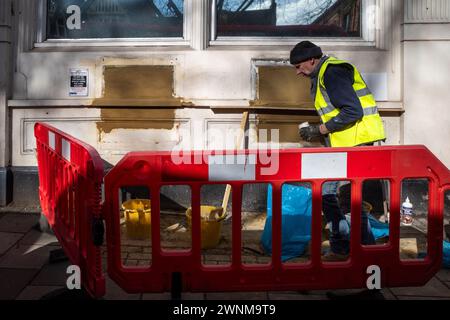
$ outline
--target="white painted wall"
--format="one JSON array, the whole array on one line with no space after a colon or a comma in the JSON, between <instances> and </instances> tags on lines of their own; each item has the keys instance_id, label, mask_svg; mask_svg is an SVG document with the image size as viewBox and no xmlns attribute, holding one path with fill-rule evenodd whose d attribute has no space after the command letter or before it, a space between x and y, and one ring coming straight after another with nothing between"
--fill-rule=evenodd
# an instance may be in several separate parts
<instances>
[{"instance_id":1,"label":"white painted wall","mask_svg":"<svg viewBox=\"0 0 450 320\"><path fill-rule=\"evenodd\" d=\"M404 116L404 144L424 144L450 169L450 53L450 38L446 41L433 41L425 40L405 42L405 74L404 78L405 94L405 106L406 112ZM447 24L447 32L450 37L450 24Z\"/></svg>"},{"instance_id":2,"label":"white painted wall","mask_svg":"<svg viewBox=\"0 0 450 320\"><path fill-rule=\"evenodd\" d=\"M69 68L88 68L90 78L88 99L102 98L103 80L103 67L111 65L170 65L175 67L175 96L191 101L201 105L203 100L207 101L207 106L215 106L214 100L227 101L226 105L231 107L235 106L234 100L238 100L240 105L249 105L248 101L253 99L252 92L252 60L265 59L288 59L291 46L285 46L281 48L273 48L269 51L251 50L247 49L243 50L179 51L147 52L143 51L130 53L114 52L39 52L33 51L20 54L18 64L18 73L26 79L22 84L16 84L13 99L42 100L76 100L77 98L69 97ZM397 81L387 77L392 73L391 54L386 51L359 48L357 52L347 48L331 47L323 47L325 54L335 56L349 61L356 65L363 74L376 76L381 74L380 82L388 79L387 88L387 101L399 101L400 89ZM393 71L399 76L400 68Z\"/></svg>"},{"instance_id":3,"label":"white painted wall","mask_svg":"<svg viewBox=\"0 0 450 320\"><path fill-rule=\"evenodd\" d=\"M405 144L424 144L450 169L450 114L449 110L450 92L450 2L446 0L406 0L405 5L405 22L403 35L404 47L404 96L405 112L403 121L404 129L403 135Z\"/></svg>"},{"instance_id":4,"label":"white painted wall","mask_svg":"<svg viewBox=\"0 0 450 320\"><path fill-rule=\"evenodd\" d=\"M12 134L15 142L13 146L13 162L15 166L36 166L36 160L34 150L36 146L34 135L34 123L39 122L45 122L93 146L104 160L114 165L129 151L144 151L201 150L205 149L214 150L229 150L235 148L235 142L239 134L241 114L237 113L218 114L209 109L176 109L175 114L175 119L157 119L158 122L168 122L174 125L169 129L114 129L108 133L98 131L96 122L106 120L101 118L100 109L92 108L54 108L48 109L36 108L34 109L16 109L13 114L13 129ZM257 137L258 129L258 120L254 115L249 116L249 149L284 148L299 148L309 144L302 141L294 142L283 142L276 144L271 140ZM383 121L387 132L389 133L386 145L397 145L401 143L400 129L400 117L384 117ZM273 123L279 123L284 126L289 125L296 127L301 120L297 117L288 116L283 120L273 120ZM135 121L150 121L155 120L142 118ZM268 132L272 137L278 133ZM110 118L107 120L122 120Z\"/></svg>"},{"instance_id":5,"label":"white painted wall","mask_svg":"<svg viewBox=\"0 0 450 320\"><path fill-rule=\"evenodd\" d=\"M246 107L253 98L252 59L287 59L291 48L295 43L267 46L232 46L214 45L204 50L196 50L186 47L101 48L97 47L72 49L55 47L19 51L13 99L10 103L13 109L13 166L34 165L32 123L37 120L49 120L58 127L93 145L111 163L116 163L127 150L169 149L179 143L176 130L114 130L99 141L95 122L100 120L100 111L95 108L84 108L92 99L101 97L103 87L102 70L105 65L120 64L159 64L175 66L175 95L198 105L216 107ZM381 108L404 108L405 112L403 116L384 117L389 144L425 144L450 168L450 149L447 141L450 137L448 104L450 100L449 79L450 52L448 18L445 14L436 14L437 2L444 7L446 2L432 0L434 13L430 13L422 1L407 0L404 14L403 1L381 0L372 2L378 5L374 40L372 44L319 42L325 52L354 63L365 74L379 75L387 81L384 101L378 101ZM188 129L191 147L211 148L217 141L208 145L207 127L239 127L241 113L218 114L208 109L177 109L176 119L180 124L180 129ZM72 67L87 67L90 72L89 100L80 100L68 97L68 70ZM204 46L198 40L193 48L200 49ZM417 15L417 10L426 10L422 15ZM76 108L67 109L70 104Z\"/></svg>"}]
</instances>

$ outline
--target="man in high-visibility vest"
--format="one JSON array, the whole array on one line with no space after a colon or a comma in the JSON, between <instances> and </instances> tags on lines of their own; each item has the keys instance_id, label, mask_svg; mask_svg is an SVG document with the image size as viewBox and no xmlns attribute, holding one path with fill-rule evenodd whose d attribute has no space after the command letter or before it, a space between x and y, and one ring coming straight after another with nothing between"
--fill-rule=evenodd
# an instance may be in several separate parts
<instances>
[{"instance_id":1,"label":"man in high-visibility vest","mask_svg":"<svg viewBox=\"0 0 450 320\"><path fill-rule=\"evenodd\" d=\"M301 126L299 134L303 140L310 141L323 137L327 146L334 147L349 147L373 145L374 142L385 140L385 136L383 124L377 108L375 100L357 68L348 62L324 55L320 47L308 41L301 41L290 51L290 63L295 66L297 74L311 78L311 94L313 98L315 108L319 115L322 123L318 125ZM323 256L323 260L331 261L338 260L347 260L349 252L349 242L350 230L349 225L338 203L337 196L338 182L328 182L323 185L322 196L322 205L324 214L331 227L330 244L331 250ZM367 213L362 213L362 243L368 245L375 243L368 220Z\"/></svg>"}]
</instances>

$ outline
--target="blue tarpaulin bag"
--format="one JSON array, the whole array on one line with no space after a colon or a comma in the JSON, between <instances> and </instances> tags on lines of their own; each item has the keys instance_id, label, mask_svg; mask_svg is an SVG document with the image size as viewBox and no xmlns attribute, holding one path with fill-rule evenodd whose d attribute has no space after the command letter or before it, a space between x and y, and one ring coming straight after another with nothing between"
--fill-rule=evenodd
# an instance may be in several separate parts
<instances>
[{"instance_id":1,"label":"blue tarpaulin bag","mask_svg":"<svg viewBox=\"0 0 450 320\"><path fill-rule=\"evenodd\" d=\"M378 220L370 214L368 214L369 223L374 237L377 240L381 238L389 236L389 225L388 223L384 223Z\"/></svg>"},{"instance_id":2,"label":"blue tarpaulin bag","mask_svg":"<svg viewBox=\"0 0 450 320\"><path fill-rule=\"evenodd\" d=\"M308 243L311 239L312 191L308 188L285 183L282 188L282 261L284 262L290 259L303 255L307 248ZM261 242L266 254L271 254L272 250L272 188L269 183L267 194L267 217L264 229L261 238ZM375 239L379 239L384 237L389 236L389 224L379 221L370 214L368 215L370 226ZM450 242L443 240L443 267L450 268Z\"/></svg>"},{"instance_id":3,"label":"blue tarpaulin bag","mask_svg":"<svg viewBox=\"0 0 450 320\"><path fill-rule=\"evenodd\" d=\"M282 187L282 262L302 255L306 251L308 243L311 239L311 230L312 194L311 190L305 187L285 183ZM270 255L272 251L272 188L269 183L267 198L267 217L264 229L261 238L261 243L266 253Z\"/></svg>"},{"instance_id":4,"label":"blue tarpaulin bag","mask_svg":"<svg viewBox=\"0 0 450 320\"><path fill-rule=\"evenodd\" d=\"M443 241L443 266L450 269L450 242L447 241Z\"/></svg>"},{"instance_id":5,"label":"blue tarpaulin bag","mask_svg":"<svg viewBox=\"0 0 450 320\"><path fill-rule=\"evenodd\" d=\"M388 236L389 236L389 224L385 223L379 221L371 215L369 214L368 216L372 232L376 240L377 239L382 238ZM449 268L450 270L450 242L444 240L443 243L443 267L445 268ZM426 253L419 253L419 258L424 258L426 255Z\"/></svg>"}]
</instances>

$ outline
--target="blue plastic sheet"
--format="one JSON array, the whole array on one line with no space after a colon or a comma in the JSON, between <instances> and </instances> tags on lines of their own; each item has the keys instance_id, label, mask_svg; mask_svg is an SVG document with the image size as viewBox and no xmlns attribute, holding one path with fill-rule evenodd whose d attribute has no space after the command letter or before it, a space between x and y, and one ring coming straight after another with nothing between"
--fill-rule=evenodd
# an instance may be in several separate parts
<instances>
[{"instance_id":1,"label":"blue plastic sheet","mask_svg":"<svg viewBox=\"0 0 450 320\"><path fill-rule=\"evenodd\" d=\"M389 235L389 224L380 222L370 215L369 214L369 219L371 226L372 231L376 239L378 239ZM450 242L446 241L443 241L443 267L446 268L450 269ZM419 253L418 257L423 259L426 255L426 253Z\"/></svg>"},{"instance_id":2,"label":"blue plastic sheet","mask_svg":"<svg viewBox=\"0 0 450 320\"><path fill-rule=\"evenodd\" d=\"M286 261L295 257L301 256L306 251L308 243L311 238L311 217L312 193L310 189L300 186L288 184L284 184L282 188L282 262ZM264 229L261 238L262 245L267 254L271 255L272 249L272 188L269 183L267 199L267 217Z\"/></svg>"},{"instance_id":3,"label":"blue plastic sheet","mask_svg":"<svg viewBox=\"0 0 450 320\"><path fill-rule=\"evenodd\" d=\"M290 259L300 256L304 254L311 239L311 231L312 193L310 189L302 186L288 184L284 184L282 188L282 261L284 262ZM270 255L272 251L272 188L270 183L268 187L267 204L267 220L261 238L261 243L266 253ZM369 219L372 231L376 240L389 235L389 225L381 222L369 214Z\"/></svg>"},{"instance_id":4,"label":"blue plastic sheet","mask_svg":"<svg viewBox=\"0 0 450 320\"><path fill-rule=\"evenodd\" d=\"M386 237L389 235L389 225L388 223L384 223L380 221L375 218L370 214L368 214L369 222L371 229L375 239L377 240L381 238Z\"/></svg>"},{"instance_id":5,"label":"blue plastic sheet","mask_svg":"<svg viewBox=\"0 0 450 320\"><path fill-rule=\"evenodd\" d=\"M450 242L446 241L444 241L443 244L443 267L448 268L450 269Z\"/></svg>"},{"instance_id":6,"label":"blue plastic sheet","mask_svg":"<svg viewBox=\"0 0 450 320\"><path fill-rule=\"evenodd\" d=\"M284 184L282 188L282 261L284 262L290 259L300 256L304 254L311 239L311 231L312 193L310 189L305 187L288 184ZM269 183L267 198L267 217L264 229L261 238L261 243L266 253L270 255L272 247L272 188ZM384 237L389 236L389 224L381 222L369 214L368 216L371 229L376 240ZM443 245L443 267L450 268L450 242L444 240Z\"/></svg>"}]
</instances>

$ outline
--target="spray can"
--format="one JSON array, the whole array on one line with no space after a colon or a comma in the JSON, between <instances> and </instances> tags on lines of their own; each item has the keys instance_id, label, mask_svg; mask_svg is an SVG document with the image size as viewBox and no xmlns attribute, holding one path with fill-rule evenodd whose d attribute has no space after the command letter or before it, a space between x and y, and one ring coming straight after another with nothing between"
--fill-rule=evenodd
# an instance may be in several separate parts
<instances>
[{"instance_id":1,"label":"spray can","mask_svg":"<svg viewBox=\"0 0 450 320\"><path fill-rule=\"evenodd\" d=\"M401 224L405 226L409 226L412 225L414 219L413 216L413 206L409 199L409 197L407 197L405 201L402 203L401 212Z\"/></svg>"}]
</instances>

